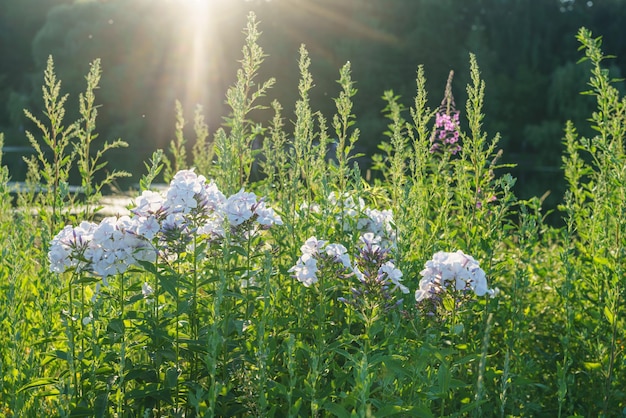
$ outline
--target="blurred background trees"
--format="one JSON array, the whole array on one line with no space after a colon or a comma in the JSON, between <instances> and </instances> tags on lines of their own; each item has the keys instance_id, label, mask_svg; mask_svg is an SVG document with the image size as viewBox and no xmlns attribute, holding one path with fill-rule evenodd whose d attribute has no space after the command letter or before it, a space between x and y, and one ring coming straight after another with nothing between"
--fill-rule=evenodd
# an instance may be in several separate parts
<instances>
[{"instance_id":1,"label":"blurred background trees","mask_svg":"<svg viewBox=\"0 0 626 418\"><path fill-rule=\"evenodd\" d=\"M27 145L24 129L30 129L21 109L27 107L35 114L41 113L41 84L47 57L52 54L64 92L70 93L70 104L77 103L78 93L83 90L90 61L101 57L103 70L102 87L98 92L100 141L122 138L130 144L130 149L114 157L111 166L140 173L144 162L155 148L165 148L174 135L175 100L180 100L189 119L197 104L202 106L211 130L218 128L227 112L224 102L225 89L234 81L243 43L243 30L248 10L254 10L261 22L262 45L268 55L261 74L278 78L267 103L277 97L290 117L297 93L299 44L305 43L310 53L315 86L310 96L314 107L328 115L333 114L339 68L346 60L351 62L358 93L355 99L355 111L361 132L360 151L370 155L383 137L387 122L382 115L382 92L392 88L409 107L414 93L417 65L424 64L432 107L439 105L449 70L455 70L453 89L458 108L463 108L468 72L468 52L476 53L486 84L485 128L492 134L501 132L505 161L519 164L512 174L519 178L517 194L522 198L550 191L555 202L561 199L561 138L566 119L572 119L581 129L593 106L588 97L578 93L586 89L587 67L576 63L580 57L574 35L581 25L604 37L604 50L618 57L613 61L613 76L618 77L626 59L626 39L622 33L626 17L626 2L619 0L294 0L0 0L0 131L5 132L6 146ZM361 162L365 170L368 159Z\"/></svg>"}]
</instances>

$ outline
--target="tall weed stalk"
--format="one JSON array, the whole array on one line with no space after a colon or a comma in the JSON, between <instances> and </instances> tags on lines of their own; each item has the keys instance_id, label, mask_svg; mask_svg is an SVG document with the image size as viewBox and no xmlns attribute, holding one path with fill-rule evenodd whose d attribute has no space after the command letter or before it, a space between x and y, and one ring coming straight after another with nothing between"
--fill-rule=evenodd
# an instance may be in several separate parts
<instances>
[{"instance_id":1,"label":"tall weed stalk","mask_svg":"<svg viewBox=\"0 0 626 418\"><path fill-rule=\"evenodd\" d=\"M618 406L624 402L622 370L622 363L617 361L623 350L618 342L624 340L624 295L623 258L626 242L624 237L626 205L624 187L626 159L623 139L626 132L626 98L621 97L603 64L608 57L601 51L601 38L594 38L588 29L580 28L577 37L585 54L582 60L590 61L592 67L588 90L583 93L596 97L597 109L590 117L591 127L598 133L592 138L580 137L571 123L567 123L564 141L567 153L563 156L565 175L570 187L564 209L572 218L569 229L575 252L567 258L566 270L574 270L580 279L575 287L566 286L565 295L569 295L567 307L586 314L569 318L568 326L572 337L569 342L566 361L572 363L568 373L561 378L562 386L569 381L567 389L577 400L583 387L594 385L600 389L601 397L596 401L572 405L573 411L587 415L611 416L620 413Z\"/></svg>"}]
</instances>

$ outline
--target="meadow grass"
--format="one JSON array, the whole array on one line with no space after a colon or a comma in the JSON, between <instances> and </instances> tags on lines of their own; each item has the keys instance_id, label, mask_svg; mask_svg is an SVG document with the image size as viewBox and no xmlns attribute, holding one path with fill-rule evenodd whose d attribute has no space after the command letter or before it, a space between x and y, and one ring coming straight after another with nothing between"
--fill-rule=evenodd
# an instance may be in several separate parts
<instances>
[{"instance_id":1,"label":"meadow grass","mask_svg":"<svg viewBox=\"0 0 626 418\"><path fill-rule=\"evenodd\" d=\"M499 162L498 138L482 131L484 87L476 58L470 54L468 100L463 109L454 102L450 75L440 107L430 109L424 67L417 68L415 99L408 109L393 92L384 92L389 128L373 163L377 180L365 181L355 151L359 136L351 99L357 92L349 63L339 70L336 114L328 117L315 110L308 97L314 83L306 47L299 49L300 84L293 120L285 118L283 105L270 98L274 79L258 80L263 58L256 19L250 15L240 71L225 98L232 111L211 139L200 108L193 116L194 143L184 137L185 118L179 105L175 138L167 155L158 149L147 164L129 216L98 219L96 209L102 191L126 173L106 171L106 151L126 144L97 142L96 126L99 61L92 63L77 122L65 121L65 97L50 58L43 83L45 119L26 112L40 132L26 134L36 152L29 162L28 186L11 205L8 169L0 168L0 293L0 416L159 416L516 417L623 416L626 410L626 372L623 358L626 219L626 160L624 146L626 104L604 68L600 40L581 28L578 41L593 66L587 93L596 97L598 108L589 119L597 134L592 138L580 138L570 122L564 129L563 168L569 187L561 205L562 228L546 224L541 199L518 200L513 193L515 180ZM260 108L271 108L275 115L265 123L250 116ZM72 178L79 178L84 198L80 202L68 187ZM170 186L163 192L152 191L152 184L160 175Z\"/></svg>"}]
</instances>

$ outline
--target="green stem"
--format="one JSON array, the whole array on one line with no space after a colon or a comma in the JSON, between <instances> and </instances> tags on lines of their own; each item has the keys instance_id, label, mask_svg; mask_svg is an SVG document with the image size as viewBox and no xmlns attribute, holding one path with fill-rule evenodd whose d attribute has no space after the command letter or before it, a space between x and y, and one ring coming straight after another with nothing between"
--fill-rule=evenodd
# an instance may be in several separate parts
<instances>
[{"instance_id":1,"label":"green stem","mask_svg":"<svg viewBox=\"0 0 626 418\"><path fill-rule=\"evenodd\" d=\"M180 344L179 333L180 311L180 299L179 288L178 283L175 287L175 300L176 304L175 327L175 359L176 373L178 374L180 367ZM178 410L179 404L179 380L177 376L176 382L175 409ZM177 268L177 273L179 279L181 277L180 264L178 261Z\"/></svg>"},{"instance_id":2,"label":"green stem","mask_svg":"<svg viewBox=\"0 0 626 418\"><path fill-rule=\"evenodd\" d=\"M69 322L69 340L71 355L69 362L70 371L73 381L71 394L72 400L71 405L76 405L78 393L78 376L75 364L76 355L75 338L76 329L75 331L73 305L74 301L73 300L72 284L73 276L68 283L68 296L69 302L67 319Z\"/></svg>"},{"instance_id":3,"label":"green stem","mask_svg":"<svg viewBox=\"0 0 626 418\"><path fill-rule=\"evenodd\" d=\"M119 378L118 408L118 415L123 416L125 400L125 382L124 378L125 368L125 351L126 347L125 342L125 320L124 318L125 314L124 303L125 293L124 284L124 277L123 273L120 277L120 289L119 298L121 326L120 349Z\"/></svg>"},{"instance_id":4,"label":"green stem","mask_svg":"<svg viewBox=\"0 0 626 418\"><path fill-rule=\"evenodd\" d=\"M161 351L161 346L159 316L159 303L160 291L158 271L159 271L158 254L155 263L154 286L154 299L152 308L153 324L152 334L154 339L154 365L156 376L160 376L161 368L161 357L158 352ZM157 398L155 409L160 416L160 400Z\"/></svg>"}]
</instances>

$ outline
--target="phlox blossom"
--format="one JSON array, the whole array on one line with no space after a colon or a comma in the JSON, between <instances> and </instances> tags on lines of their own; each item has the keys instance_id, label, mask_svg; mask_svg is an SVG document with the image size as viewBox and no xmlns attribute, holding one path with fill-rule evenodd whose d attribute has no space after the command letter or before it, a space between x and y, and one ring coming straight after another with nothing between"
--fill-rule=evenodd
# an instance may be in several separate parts
<instances>
[{"instance_id":1,"label":"phlox blossom","mask_svg":"<svg viewBox=\"0 0 626 418\"><path fill-rule=\"evenodd\" d=\"M363 218L362 226L361 230L364 231L371 232L375 235L383 237L392 244L395 242L396 235L393 223L393 213L390 209L382 210L365 208L364 212L367 218Z\"/></svg>"},{"instance_id":2,"label":"phlox blossom","mask_svg":"<svg viewBox=\"0 0 626 418\"><path fill-rule=\"evenodd\" d=\"M159 212L163 207L165 199L161 193L148 190L144 190L140 196L135 199L135 203L136 207L130 211L139 216L150 216L155 214Z\"/></svg>"},{"instance_id":3,"label":"phlox blossom","mask_svg":"<svg viewBox=\"0 0 626 418\"><path fill-rule=\"evenodd\" d=\"M197 234L206 236L209 240L224 237L225 234L223 225L224 221L223 214L220 212L214 212L211 216L206 219L203 224L199 226L197 230Z\"/></svg>"},{"instance_id":4,"label":"phlox blossom","mask_svg":"<svg viewBox=\"0 0 626 418\"><path fill-rule=\"evenodd\" d=\"M415 293L416 300L420 302L448 289L459 291L471 290L478 296L482 296L486 294L492 295L496 292L488 288L485 272L480 268L479 264L472 256L464 254L461 250L454 252L437 252L425 265L425 269L420 272L423 277L420 281L419 288Z\"/></svg>"},{"instance_id":5,"label":"phlox blossom","mask_svg":"<svg viewBox=\"0 0 626 418\"><path fill-rule=\"evenodd\" d=\"M189 246L201 240L214 242L226 237L225 229L230 228L239 235L235 238L283 223L281 217L261 199L254 194L242 190L226 199L215 183L196 173L191 169L177 172L164 193L145 190L135 200L135 206L131 211L132 216L112 217L105 218L98 224L83 221L78 227L66 226L51 241L48 256L51 272L62 273L72 269L91 272L102 277L104 285L108 276L126 272L129 267L139 265L143 262L155 262L158 256L173 260L181 251L188 251ZM303 273L308 281L315 273L312 262L305 260L309 273ZM244 231L240 228L234 228L250 220L251 229Z\"/></svg>"},{"instance_id":6,"label":"phlox blossom","mask_svg":"<svg viewBox=\"0 0 626 418\"><path fill-rule=\"evenodd\" d=\"M85 256L92 239L94 231L97 227L95 223L83 221L78 227L66 226L55 236L51 242L48 257L51 272L62 273L72 268L76 268L78 271L89 268L89 263Z\"/></svg>"},{"instance_id":7,"label":"phlox blossom","mask_svg":"<svg viewBox=\"0 0 626 418\"><path fill-rule=\"evenodd\" d=\"M380 245L382 240L381 237L371 232L368 232L363 234L359 237L359 241L363 243L366 249L370 252L374 253L378 251L381 247Z\"/></svg>"},{"instance_id":8,"label":"phlox blossom","mask_svg":"<svg viewBox=\"0 0 626 418\"><path fill-rule=\"evenodd\" d=\"M338 264L342 266L336 269L337 274L343 274L352 269L350 259L346 249L342 244L334 243L329 244L324 240L319 240L313 236L306 240L301 247L302 254L294 266L289 270L297 280L303 283L307 288L318 281L317 273L323 266L336 265Z\"/></svg>"},{"instance_id":9,"label":"phlox blossom","mask_svg":"<svg viewBox=\"0 0 626 418\"><path fill-rule=\"evenodd\" d=\"M266 205L264 201L260 201L256 207L254 212L257 216L257 222L263 226L280 225L284 225L280 216L276 214L274 210Z\"/></svg>"},{"instance_id":10,"label":"phlox blossom","mask_svg":"<svg viewBox=\"0 0 626 418\"><path fill-rule=\"evenodd\" d=\"M318 240L314 235L305 241L305 243L301 247L301 252L304 254L317 255L326 245L327 241L323 240Z\"/></svg>"},{"instance_id":11,"label":"phlox blossom","mask_svg":"<svg viewBox=\"0 0 626 418\"><path fill-rule=\"evenodd\" d=\"M407 294L409 293L409 289L401 283L403 274L391 261L387 261L381 266L379 270L379 274L385 275L386 277L395 287L400 289L402 293Z\"/></svg>"},{"instance_id":12,"label":"phlox blossom","mask_svg":"<svg viewBox=\"0 0 626 418\"><path fill-rule=\"evenodd\" d=\"M142 294L145 299L149 298L153 295L154 291L151 285L146 282L145 281L142 285Z\"/></svg>"},{"instance_id":13,"label":"phlox blossom","mask_svg":"<svg viewBox=\"0 0 626 418\"><path fill-rule=\"evenodd\" d=\"M348 256L346 247L341 244L335 243L329 244L325 247L326 254L331 257L334 261L340 263L347 268L351 268L351 264L349 254Z\"/></svg>"},{"instance_id":14,"label":"phlox blossom","mask_svg":"<svg viewBox=\"0 0 626 418\"><path fill-rule=\"evenodd\" d=\"M245 192L243 187L239 192L229 197L223 205L223 210L231 226L238 226L251 218L254 213L254 207L257 203L257 198L255 194L250 192Z\"/></svg>"},{"instance_id":15,"label":"phlox blossom","mask_svg":"<svg viewBox=\"0 0 626 418\"><path fill-rule=\"evenodd\" d=\"M174 176L166 193L166 201L164 205L169 213L202 214L216 210L224 203L225 197L218 189L213 181L207 183L207 179L203 175L198 175L192 170L181 170Z\"/></svg>"},{"instance_id":16,"label":"phlox blossom","mask_svg":"<svg viewBox=\"0 0 626 418\"><path fill-rule=\"evenodd\" d=\"M124 272L132 265L136 264L134 253L142 240L135 234L131 233L128 229L132 226L132 222L128 216L123 216L119 218L111 217L103 219L94 232L93 237L93 244L89 249L88 254L91 259L93 271L99 276L106 277Z\"/></svg>"},{"instance_id":17,"label":"phlox blossom","mask_svg":"<svg viewBox=\"0 0 626 418\"><path fill-rule=\"evenodd\" d=\"M317 260L312 254L308 254L304 253L298 260L296 264L287 271L294 273L294 277L299 281L306 287L310 286L318 281L317 275L316 275L318 271Z\"/></svg>"}]
</instances>

